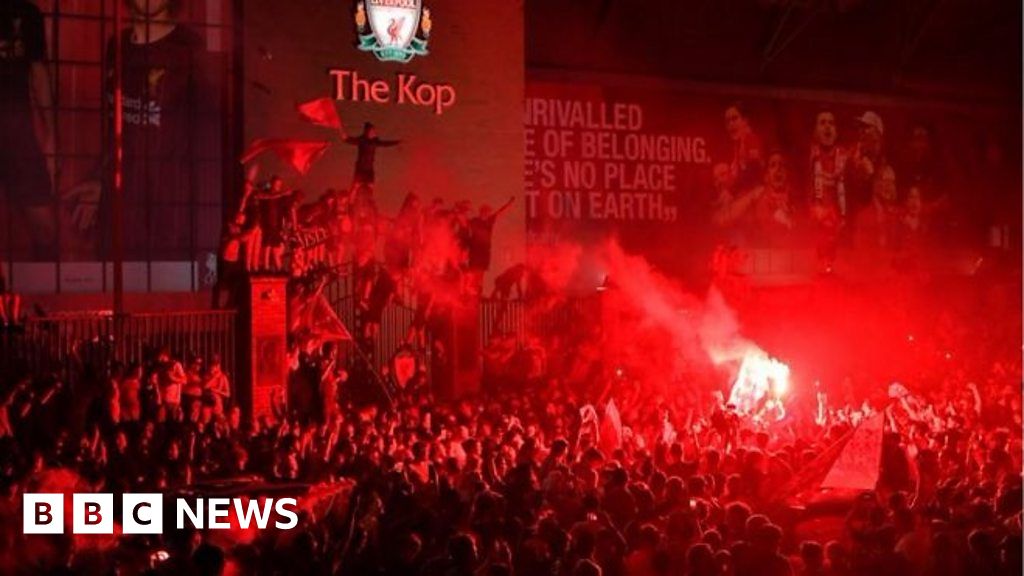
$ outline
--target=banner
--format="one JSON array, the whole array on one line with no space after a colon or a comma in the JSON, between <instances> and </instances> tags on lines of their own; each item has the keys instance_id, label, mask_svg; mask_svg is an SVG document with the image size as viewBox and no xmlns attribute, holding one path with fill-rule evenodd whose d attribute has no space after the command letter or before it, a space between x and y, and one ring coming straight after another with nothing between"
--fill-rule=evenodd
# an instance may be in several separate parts
<instances>
[{"instance_id":1,"label":"banner","mask_svg":"<svg viewBox=\"0 0 1024 576\"><path fill-rule=\"evenodd\" d=\"M832 466L821 485L822 488L836 488L858 490L873 490L878 480L882 449L884 413L879 412L860 424Z\"/></svg>"},{"instance_id":2,"label":"banner","mask_svg":"<svg viewBox=\"0 0 1024 576\"><path fill-rule=\"evenodd\" d=\"M936 239L949 243L949 229L976 243L984 237L984 226L1002 211L1012 211L1019 178L1008 160L1020 152L1012 131L1014 112L933 102L794 90L704 86L696 90L665 80L536 72L528 77L524 107L526 203L528 238L535 245L569 241L585 246L615 235L627 251L642 254L667 273L706 272L709 255L716 245L814 251L868 247L887 252L905 252ZM992 193L980 196L972 192L981 184Z\"/></svg>"}]
</instances>

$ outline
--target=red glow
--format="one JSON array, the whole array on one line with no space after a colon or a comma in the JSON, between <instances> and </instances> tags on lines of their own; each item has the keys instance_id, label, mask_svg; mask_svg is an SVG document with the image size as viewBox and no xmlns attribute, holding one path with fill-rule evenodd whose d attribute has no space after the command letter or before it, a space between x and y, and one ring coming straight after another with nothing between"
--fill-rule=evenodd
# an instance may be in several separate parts
<instances>
[{"instance_id":1,"label":"red glow","mask_svg":"<svg viewBox=\"0 0 1024 576\"><path fill-rule=\"evenodd\" d=\"M729 403L734 405L742 413L752 414L760 410L764 404L776 402L781 403L784 397L788 393L790 384L790 368L780 361L755 348L747 352L744 356L738 373L730 392Z\"/></svg>"}]
</instances>

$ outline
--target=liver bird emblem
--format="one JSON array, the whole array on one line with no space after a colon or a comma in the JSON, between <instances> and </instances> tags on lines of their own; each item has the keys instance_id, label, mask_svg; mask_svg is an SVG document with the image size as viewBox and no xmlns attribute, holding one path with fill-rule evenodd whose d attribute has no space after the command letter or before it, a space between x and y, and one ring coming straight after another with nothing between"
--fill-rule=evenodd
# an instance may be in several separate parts
<instances>
[{"instance_id":1,"label":"liver bird emblem","mask_svg":"<svg viewBox=\"0 0 1024 576\"><path fill-rule=\"evenodd\" d=\"M398 44L401 39L400 32L405 20L404 16L403 18L391 19L387 28L387 32L391 44Z\"/></svg>"}]
</instances>

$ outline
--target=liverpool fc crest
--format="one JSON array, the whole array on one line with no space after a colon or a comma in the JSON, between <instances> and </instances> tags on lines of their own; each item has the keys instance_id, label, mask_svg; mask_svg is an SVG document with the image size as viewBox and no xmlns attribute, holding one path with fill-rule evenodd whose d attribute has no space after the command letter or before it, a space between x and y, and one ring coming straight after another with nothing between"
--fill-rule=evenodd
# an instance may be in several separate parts
<instances>
[{"instance_id":1,"label":"liverpool fc crest","mask_svg":"<svg viewBox=\"0 0 1024 576\"><path fill-rule=\"evenodd\" d=\"M358 35L358 49L374 53L379 60L386 61L409 62L414 56L427 54L427 46L432 23L430 10L424 7L421 0L365 0L357 3L354 17Z\"/></svg>"}]
</instances>

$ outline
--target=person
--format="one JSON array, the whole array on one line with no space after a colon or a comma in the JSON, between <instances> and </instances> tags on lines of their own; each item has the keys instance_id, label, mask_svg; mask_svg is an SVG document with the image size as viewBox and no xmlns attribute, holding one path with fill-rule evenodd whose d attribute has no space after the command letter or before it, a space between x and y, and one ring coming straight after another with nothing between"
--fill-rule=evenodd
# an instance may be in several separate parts
<instances>
[{"instance_id":1,"label":"person","mask_svg":"<svg viewBox=\"0 0 1024 576\"><path fill-rule=\"evenodd\" d=\"M346 260L346 255L350 253L354 234L354 225L351 210L351 205L347 196L343 196L339 190L331 217L327 222L328 236L327 248L329 265L333 268L341 266Z\"/></svg>"},{"instance_id":2,"label":"person","mask_svg":"<svg viewBox=\"0 0 1024 576\"><path fill-rule=\"evenodd\" d=\"M219 416L223 414L226 405L230 402L231 396L231 386L227 375L223 372L221 360L219 355L214 355L211 359L210 364L204 377L203 388L203 401L204 405L211 407L213 414Z\"/></svg>"},{"instance_id":3,"label":"person","mask_svg":"<svg viewBox=\"0 0 1024 576\"><path fill-rule=\"evenodd\" d=\"M216 245L216 238L195 238L192 222L192 205L201 186L217 189L219 177L216 171L198 169L198 158L215 158L219 151L219 102L209 78L209 57L199 33L177 22L181 0L128 0L131 25L110 39L106 48L105 104L112 123L116 88L121 88L123 112L123 256L129 260L181 260L189 258L196 241ZM108 156L104 165L97 166L92 176L69 191L65 199L75 202L75 220L82 233L111 230L111 190L113 164ZM122 78L116 79L114 61L117 42L121 46ZM103 251L111 246L112 238L104 236L99 243Z\"/></svg>"},{"instance_id":4,"label":"person","mask_svg":"<svg viewBox=\"0 0 1024 576\"><path fill-rule=\"evenodd\" d=\"M371 341L378 335L384 311L394 298L398 287L395 274L384 266L380 266L376 277L370 288L364 307L364 337L367 341Z\"/></svg>"},{"instance_id":5,"label":"person","mask_svg":"<svg viewBox=\"0 0 1024 576\"><path fill-rule=\"evenodd\" d=\"M755 530L751 536L752 568L757 567L752 573L767 576L791 576L793 572L788 560L779 550L783 536L783 530L778 526L770 523L766 523Z\"/></svg>"},{"instance_id":6,"label":"person","mask_svg":"<svg viewBox=\"0 0 1024 576\"><path fill-rule=\"evenodd\" d=\"M510 208L516 199L512 197L495 211L487 203L480 206L478 216L468 220L468 238L467 263L469 287L471 293L480 295L484 275L490 267L492 255L492 240L494 226L498 217Z\"/></svg>"},{"instance_id":7,"label":"person","mask_svg":"<svg viewBox=\"0 0 1024 576\"><path fill-rule=\"evenodd\" d=\"M110 373L105 383L102 393L102 400L103 404L102 409L103 419L102 424L109 429L115 428L121 421L121 407L120 392L121 380L123 377L123 365L116 363L110 368Z\"/></svg>"},{"instance_id":8,"label":"person","mask_svg":"<svg viewBox=\"0 0 1024 576\"><path fill-rule=\"evenodd\" d=\"M897 188L895 171L890 166L883 166L877 173L873 181L873 188L872 201L858 213L856 221L856 245L859 249L871 251L885 250L892 251L897 247L899 236L899 216L897 200Z\"/></svg>"},{"instance_id":9,"label":"person","mask_svg":"<svg viewBox=\"0 0 1024 576\"><path fill-rule=\"evenodd\" d=\"M251 240L253 227L247 226L247 220L244 213L240 212L224 227L220 253L220 268L217 272L216 280L213 290L213 307L217 309L232 308L235 304L237 293L245 276L244 272L246 267L251 265L249 259L245 257L248 245Z\"/></svg>"},{"instance_id":10,"label":"person","mask_svg":"<svg viewBox=\"0 0 1024 576\"><path fill-rule=\"evenodd\" d=\"M285 188L283 181L280 177L275 175L261 188L253 193L250 203L257 216L261 253L258 257L258 269L266 271L282 271L284 267L285 237L286 230L295 230L297 226L297 208L296 191Z\"/></svg>"},{"instance_id":11,"label":"person","mask_svg":"<svg viewBox=\"0 0 1024 576\"><path fill-rule=\"evenodd\" d=\"M182 390L183 406L183 410L187 414L191 411L193 406L201 403L204 391L204 362L202 357L194 354L186 370L186 380Z\"/></svg>"},{"instance_id":12,"label":"person","mask_svg":"<svg viewBox=\"0 0 1024 576\"><path fill-rule=\"evenodd\" d=\"M743 192L759 184L763 167L763 157L762 144L760 138L753 129L743 107L738 103L734 103L727 108L724 115L726 130L732 149L732 158L729 166L733 185L738 192Z\"/></svg>"},{"instance_id":13,"label":"person","mask_svg":"<svg viewBox=\"0 0 1024 576\"><path fill-rule=\"evenodd\" d=\"M472 235L470 224L471 201L467 200L460 200L453 206L448 223L450 227L449 233L454 242L453 250L450 256L453 264L459 267L464 272L467 268L468 257Z\"/></svg>"},{"instance_id":14,"label":"person","mask_svg":"<svg viewBox=\"0 0 1024 576\"><path fill-rule=\"evenodd\" d=\"M801 568L797 575L801 576L825 576L826 572L825 567L825 556L824 549L819 542L812 541L805 541L800 544L799 550L799 554L801 562Z\"/></svg>"},{"instance_id":15,"label":"person","mask_svg":"<svg viewBox=\"0 0 1024 576\"><path fill-rule=\"evenodd\" d=\"M401 142L397 140L387 140L379 138L375 126L370 122L365 122L363 132L358 136L346 137L344 142L357 147L357 153L353 185L360 184L371 185L375 184L375 158L377 148L395 146Z\"/></svg>"},{"instance_id":16,"label":"person","mask_svg":"<svg viewBox=\"0 0 1024 576\"><path fill-rule=\"evenodd\" d=\"M428 275L420 271L414 271L415 299L415 308L413 318L408 327L404 341L405 344L419 350L426 349L427 328L434 311L435 288L432 284Z\"/></svg>"},{"instance_id":17,"label":"person","mask_svg":"<svg viewBox=\"0 0 1024 576\"><path fill-rule=\"evenodd\" d=\"M754 223L761 238L770 244L774 244L787 232L793 228L794 224L791 209L791 196L786 161L781 151L774 151L768 154L763 186L758 187L753 207Z\"/></svg>"},{"instance_id":18,"label":"person","mask_svg":"<svg viewBox=\"0 0 1024 576\"><path fill-rule=\"evenodd\" d=\"M165 347L159 351L156 361L157 369L154 373L157 378L160 402L166 409L169 416L173 415L181 405L183 388L187 382L188 378L180 361L172 359L169 348Z\"/></svg>"},{"instance_id":19,"label":"person","mask_svg":"<svg viewBox=\"0 0 1024 576\"><path fill-rule=\"evenodd\" d=\"M491 325L495 327L501 327L505 321L510 311L510 301L514 290L516 299L521 300L532 296L533 289L531 280L534 274L525 263L517 263L503 271L495 277L493 290L490 297L499 304Z\"/></svg>"},{"instance_id":20,"label":"person","mask_svg":"<svg viewBox=\"0 0 1024 576\"><path fill-rule=\"evenodd\" d=\"M855 216L873 200L873 184L877 174L887 163L884 139L884 124L882 118L874 111L866 111L856 119L859 126L858 140L850 154L846 177L846 213Z\"/></svg>"},{"instance_id":21,"label":"person","mask_svg":"<svg viewBox=\"0 0 1024 576\"><path fill-rule=\"evenodd\" d=\"M153 370L143 378L139 396L142 410L142 419L147 421L156 420L160 412L163 402L159 371Z\"/></svg>"},{"instance_id":22,"label":"person","mask_svg":"<svg viewBox=\"0 0 1024 576\"><path fill-rule=\"evenodd\" d=\"M530 277L530 272L525 263L518 263L511 266L499 274L494 281L494 289L490 298L504 301L512 299L512 294L514 289L516 299L522 299L526 294L526 286Z\"/></svg>"},{"instance_id":23,"label":"person","mask_svg":"<svg viewBox=\"0 0 1024 576\"><path fill-rule=\"evenodd\" d=\"M129 422L134 422L139 421L142 417L142 402L141 395L142 387L142 376L143 372L140 364L134 363L128 367L123 377L120 381L120 391L119 395L121 406L121 413L122 421Z\"/></svg>"},{"instance_id":24,"label":"person","mask_svg":"<svg viewBox=\"0 0 1024 576\"><path fill-rule=\"evenodd\" d=\"M261 250L260 228L256 220L251 201L257 187L255 180L258 173L258 166L254 165L247 170L242 197L234 217L223 227L220 248L220 258L213 290L213 305L214 309L235 307L246 271L257 269L257 257Z\"/></svg>"},{"instance_id":25,"label":"person","mask_svg":"<svg viewBox=\"0 0 1024 576\"><path fill-rule=\"evenodd\" d=\"M917 263L924 248L926 238L929 232L930 220L924 202L924 195L922 191L922 185L914 184L908 188L899 219L900 227L899 242L905 263L910 267Z\"/></svg>"},{"instance_id":26,"label":"person","mask_svg":"<svg viewBox=\"0 0 1024 576\"><path fill-rule=\"evenodd\" d=\"M54 130L54 109L49 74L45 61L47 57L43 15L36 6L26 0L8 0L0 4L0 134L4 134L5 142L0 148L0 189L5 195L8 221L3 226L11 226L20 216L31 245L31 253L24 256L35 260L53 260L56 256L56 225L53 200ZM40 121L41 133L36 134L35 119Z\"/></svg>"},{"instance_id":27,"label":"person","mask_svg":"<svg viewBox=\"0 0 1024 576\"><path fill-rule=\"evenodd\" d=\"M956 227L951 216L967 212L971 210L954 210L952 192L957 189L954 182L955 171L947 167L956 164L951 162L945 162L935 140L935 130L928 123L916 122L911 125L898 165L899 178L904 192L901 201L907 205L907 209L917 210L928 216L930 226L935 238L948 237L955 232ZM911 191L917 196L913 200L909 198ZM972 203L975 208L978 203Z\"/></svg>"},{"instance_id":28,"label":"person","mask_svg":"<svg viewBox=\"0 0 1024 576\"><path fill-rule=\"evenodd\" d=\"M347 373L339 363L337 343L332 342L324 344L323 348L327 350L324 354L324 364L321 368L318 390L318 402L319 414L318 421L325 424L333 422L338 409L338 401L337 397L338 391L347 378Z\"/></svg>"},{"instance_id":29,"label":"person","mask_svg":"<svg viewBox=\"0 0 1024 576\"><path fill-rule=\"evenodd\" d=\"M749 210L754 199L753 194L739 194L735 189L733 176L729 165L723 162L715 164L712 168L712 196L710 204L710 219L717 232L717 238L726 243L740 243L744 240L745 223L749 215Z\"/></svg>"},{"instance_id":30,"label":"person","mask_svg":"<svg viewBox=\"0 0 1024 576\"><path fill-rule=\"evenodd\" d=\"M0 519L19 518L18 492L37 491L56 471L62 480L95 482L95 491L156 491L165 487L233 478L290 479L317 488L299 495L301 506L318 514L300 513L299 539L272 537L223 544L233 566L248 574L247 561L282 567L321 565L344 574L510 574L572 574L571 568L587 561L591 574L767 574L848 575L857 574L1020 574L1020 426L999 430L1021 414L987 415L985 407L964 407L938 385L926 384L920 404L968 418L961 423L925 420L899 419L890 435L920 446L941 446L952 432L964 432L936 471L941 488L929 495L866 491L844 506L853 512L842 522L844 504L838 493L820 513L782 505L794 491L773 481L782 467L814 476L827 469L829 446L848 446L847 433L854 425L835 409L820 423L793 421L767 428L742 415L735 435L713 424L713 393L694 403L687 397L655 398L644 386L619 379L615 391L600 392L592 379L579 391L554 378L528 392L508 390L448 402L417 386L396 389L392 410L341 402L327 423L280 413L256 421L252 433L239 430L238 410L197 423L148 420L140 424L115 423L80 433L70 420L53 423L61 440L48 447L25 427L45 402L32 395L32 381L4 394L0 406L29 409L9 411L12 422L0 425L5 440L0 480L14 504L0 509ZM113 564L127 565L166 546L173 558L191 556L179 547L197 546L197 535L165 542L125 542L97 555L104 568L85 569L85 558L34 557L32 566L48 573L52 562L72 573L106 573ZM597 448L600 416L580 405L610 392L621 403L622 445L616 449ZM986 354L980 374L996 375L993 340L978 345ZM312 363L329 373L334 351L326 345ZM843 543L797 543L835 531ZM571 444L565 434L590 426L587 439ZM679 424L679 436L666 438L663 425L669 419ZM981 383L977 401L987 406L992 389ZM0 549L0 565L17 553L19 546ZM336 513L321 505L338 496ZM910 392L890 386L890 394L904 396ZM343 492L331 493L331 484L343 485ZM172 573L192 573L176 565Z\"/></svg>"},{"instance_id":31,"label":"person","mask_svg":"<svg viewBox=\"0 0 1024 576\"><path fill-rule=\"evenodd\" d=\"M845 177L847 169L848 153L845 148L838 144L838 133L835 115L831 110L822 110L816 116L810 151L810 181L809 199L811 219L816 230L819 270L827 272L831 270L837 256L839 236L846 220L848 208Z\"/></svg>"},{"instance_id":32,"label":"person","mask_svg":"<svg viewBox=\"0 0 1024 576\"><path fill-rule=\"evenodd\" d=\"M835 114L830 110L822 110L816 115L810 150L810 184L809 199L812 204L823 204L837 211L841 217L845 217L847 205L846 201L845 178L848 156L846 149L838 143L838 132Z\"/></svg>"},{"instance_id":33,"label":"person","mask_svg":"<svg viewBox=\"0 0 1024 576\"><path fill-rule=\"evenodd\" d=\"M928 124L918 122L911 126L900 163L898 167L901 180L906 187L918 186L920 191L927 191L928 196L921 199L925 202L938 208L947 206L949 202L948 194L949 174L936 146L934 131Z\"/></svg>"}]
</instances>

